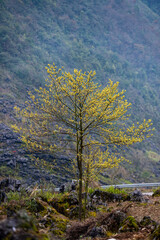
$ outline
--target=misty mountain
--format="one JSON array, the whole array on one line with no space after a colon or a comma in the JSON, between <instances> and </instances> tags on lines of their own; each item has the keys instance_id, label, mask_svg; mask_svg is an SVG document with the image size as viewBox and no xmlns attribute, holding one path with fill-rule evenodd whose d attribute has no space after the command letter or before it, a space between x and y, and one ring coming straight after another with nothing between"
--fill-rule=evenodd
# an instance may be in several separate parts
<instances>
[{"instance_id":1,"label":"misty mountain","mask_svg":"<svg viewBox=\"0 0 160 240\"><path fill-rule=\"evenodd\" d=\"M146 150L160 153L159 147L160 143L160 125L159 123L160 115L160 18L159 13L160 5L159 1L143 0L101 0L103 1L93 0L88 1L82 0L78 1L68 0L0 0L1 21L0 32L1 37L0 46L0 61L1 65L0 72L1 90L0 97L3 103L9 99L16 104L21 104L25 101L28 90L33 90L35 87L44 86L46 76L45 65L54 63L59 66L64 66L65 70L72 72L74 68L81 69L84 71L95 70L97 74L96 81L103 85L105 85L110 77L114 82L119 80L121 89L126 89L126 97L132 104L131 119L138 121L151 118L156 129L154 136L145 144L141 144L137 146L147 158ZM11 113L6 111L1 112L2 122L7 121L6 115ZM4 103L3 106L9 106Z\"/></svg>"}]
</instances>

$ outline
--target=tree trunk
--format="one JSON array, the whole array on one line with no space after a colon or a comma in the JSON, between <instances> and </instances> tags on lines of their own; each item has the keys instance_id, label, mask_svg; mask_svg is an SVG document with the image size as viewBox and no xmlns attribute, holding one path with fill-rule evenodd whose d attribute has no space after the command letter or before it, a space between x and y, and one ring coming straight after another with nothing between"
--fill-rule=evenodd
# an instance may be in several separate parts
<instances>
[{"instance_id":1,"label":"tree trunk","mask_svg":"<svg viewBox=\"0 0 160 240\"><path fill-rule=\"evenodd\" d=\"M88 180L85 184L85 197L84 210L84 219L86 216L86 209L87 205L88 191Z\"/></svg>"},{"instance_id":2,"label":"tree trunk","mask_svg":"<svg viewBox=\"0 0 160 240\"><path fill-rule=\"evenodd\" d=\"M79 219L81 222L82 218L82 162L80 159L79 166Z\"/></svg>"},{"instance_id":3,"label":"tree trunk","mask_svg":"<svg viewBox=\"0 0 160 240\"><path fill-rule=\"evenodd\" d=\"M79 219L81 222L82 218L82 186L83 172L83 168L82 170L83 166L82 167L83 159L83 134L82 123L82 119L81 110L80 113L80 132L79 141L80 139L79 143L80 141L79 150Z\"/></svg>"}]
</instances>

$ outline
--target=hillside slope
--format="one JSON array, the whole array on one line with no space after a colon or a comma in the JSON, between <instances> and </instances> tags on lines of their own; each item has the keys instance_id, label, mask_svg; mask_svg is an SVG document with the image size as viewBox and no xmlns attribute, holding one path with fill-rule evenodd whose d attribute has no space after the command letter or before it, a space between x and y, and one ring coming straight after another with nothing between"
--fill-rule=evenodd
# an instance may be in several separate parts
<instances>
[{"instance_id":1,"label":"hillside slope","mask_svg":"<svg viewBox=\"0 0 160 240\"><path fill-rule=\"evenodd\" d=\"M52 1L48 0L1 0L0 4L1 14L1 24L0 29L1 37L0 56L1 66L0 70L1 90L1 117L3 122L7 122L12 111L8 110L8 99L12 102L22 103L26 97L27 90L33 90L34 88L44 84L44 80L46 76L45 70L45 66L49 63L55 62L59 66L63 65L65 69L71 71L75 68L86 70L96 70L97 74L97 80L104 86L109 78L120 83L120 88L125 88L127 99L133 104L131 114L132 120L141 120L144 118L152 118L156 130L153 137L146 145L142 144L137 146L142 153L143 158L148 158L146 150L159 153L160 137L159 138L160 126L159 122L160 116L160 43L160 18L157 11L153 11L160 6L154 2L154 7L149 1L131 0L125 0L121 1L113 0L103 1L93 0L89 1L57 0ZM128 156L133 160L137 157L132 153Z\"/></svg>"},{"instance_id":2,"label":"hillside slope","mask_svg":"<svg viewBox=\"0 0 160 240\"><path fill-rule=\"evenodd\" d=\"M148 7L152 9L152 11L159 15L160 15L160 1L158 0L142 0L142 2L144 2Z\"/></svg>"}]
</instances>

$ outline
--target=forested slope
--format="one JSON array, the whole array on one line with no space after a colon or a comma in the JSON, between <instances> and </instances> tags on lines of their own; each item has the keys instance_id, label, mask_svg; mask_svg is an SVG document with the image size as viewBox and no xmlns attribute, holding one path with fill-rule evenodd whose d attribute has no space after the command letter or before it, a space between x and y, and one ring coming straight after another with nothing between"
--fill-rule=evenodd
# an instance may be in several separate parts
<instances>
[{"instance_id":1,"label":"forested slope","mask_svg":"<svg viewBox=\"0 0 160 240\"><path fill-rule=\"evenodd\" d=\"M26 1L22 0L0 0L1 21L0 32L1 36L0 57L1 64L0 73L1 89L0 94L2 106L2 111L1 115L3 123L8 121L7 115L11 114L4 110L8 106L5 102L9 101L21 104L25 101L27 90L32 90L40 85L44 85L46 76L45 70L45 66L49 63L55 62L58 66L64 66L66 70L72 71L75 68L86 70L96 70L97 74L96 80L103 85L107 84L108 78L120 82L120 88L126 88L126 97L132 104L131 119L138 121L144 118L152 118L156 130L152 139L145 145L134 146L139 148L139 150L133 150L128 157L132 160L146 158L153 160L150 156L150 151L159 153L160 137L159 138L160 126L159 122L160 116L160 42L160 18L158 12L159 5L158 1L136 0L125 0L121 1L113 0L104 0L100 1L96 0L87 1L83 0L79 1L67 0L30 0ZM135 151L140 151L141 157L132 153Z\"/></svg>"}]
</instances>

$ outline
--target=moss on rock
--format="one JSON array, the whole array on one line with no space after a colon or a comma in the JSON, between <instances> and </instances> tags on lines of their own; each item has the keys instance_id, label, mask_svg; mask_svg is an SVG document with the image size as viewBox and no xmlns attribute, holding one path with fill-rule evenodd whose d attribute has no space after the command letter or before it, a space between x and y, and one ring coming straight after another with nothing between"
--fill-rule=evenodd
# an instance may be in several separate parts
<instances>
[{"instance_id":1,"label":"moss on rock","mask_svg":"<svg viewBox=\"0 0 160 240\"><path fill-rule=\"evenodd\" d=\"M153 197L159 197L160 195L160 188L159 188L155 190L153 194Z\"/></svg>"},{"instance_id":2,"label":"moss on rock","mask_svg":"<svg viewBox=\"0 0 160 240\"><path fill-rule=\"evenodd\" d=\"M158 225L156 229L154 231L150 236L150 239L153 240L159 240L160 238L160 225Z\"/></svg>"},{"instance_id":3,"label":"moss on rock","mask_svg":"<svg viewBox=\"0 0 160 240\"><path fill-rule=\"evenodd\" d=\"M121 232L125 232L130 231L130 232L134 231L138 231L139 229L138 223L133 216L128 216L122 223L122 224L119 230Z\"/></svg>"}]
</instances>

